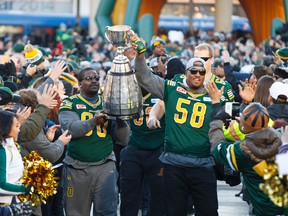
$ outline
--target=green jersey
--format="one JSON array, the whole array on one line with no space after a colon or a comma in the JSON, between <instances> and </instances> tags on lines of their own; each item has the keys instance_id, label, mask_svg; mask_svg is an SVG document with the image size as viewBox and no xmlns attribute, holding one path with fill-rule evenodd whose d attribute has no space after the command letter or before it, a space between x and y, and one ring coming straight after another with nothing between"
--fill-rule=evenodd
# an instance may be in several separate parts
<instances>
[{"instance_id":1,"label":"green jersey","mask_svg":"<svg viewBox=\"0 0 288 216\"><path fill-rule=\"evenodd\" d=\"M252 161L247 154L245 154L241 148L241 140L232 144L227 142L223 142L214 147L213 153L214 157L221 163L228 167L230 167L234 170L243 173L243 183L247 189L248 194L256 215L263 216L269 216L282 215L283 209L274 205L268 196L266 195L260 190L259 185L261 183L263 183L263 178L256 173L253 168L258 162Z\"/></svg>"},{"instance_id":2,"label":"green jersey","mask_svg":"<svg viewBox=\"0 0 288 216\"><path fill-rule=\"evenodd\" d=\"M223 94L220 100L221 100L221 104L225 103L226 102L233 102L235 97L233 93L231 84L224 80L222 80L218 77L215 75L213 73L209 80L210 81L215 83L218 89L220 89L224 86ZM186 75L182 74L176 74L173 79L174 81L178 81L183 83L183 80L186 79Z\"/></svg>"},{"instance_id":3,"label":"green jersey","mask_svg":"<svg viewBox=\"0 0 288 216\"><path fill-rule=\"evenodd\" d=\"M209 97L208 93L198 94L194 94L186 90L182 83L168 80L166 80L164 94L166 127L165 136L166 140L165 145L165 150L178 154L203 158L211 155L210 149L211 147L208 136L209 128L209 124L211 120L212 104L211 98Z\"/></svg>"},{"instance_id":4,"label":"green jersey","mask_svg":"<svg viewBox=\"0 0 288 216\"><path fill-rule=\"evenodd\" d=\"M163 146L164 144L165 132L165 119L163 116L160 121L161 127L162 128L154 129L152 130L147 127L147 123L149 119L149 113L152 108L152 107L159 99L152 95L153 94L148 93L144 98L143 96L143 116L139 118L130 120L131 135L130 137L129 144L127 145L131 145L136 146L143 149L155 149Z\"/></svg>"},{"instance_id":5,"label":"green jersey","mask_svg":"<svg viewBox=\"0 0 288 216\"><path fill-rule=\"evenodd\" d=\"M109 155L112 151L113 146L110 131L111 121L107 121L102 125L98 125L92 130L87 132L84 137L76 138L72 138L67 147L67 155L74 159L84 162L97 162L103 159ZM64 99L59 110L59 113L66 111L76 112L82 122L88 119L93 118L97 110L102 110L102 99L100 95L97 103L93 104L84 99L79 93L69 98Z\"/></svg>"}]
</instances>

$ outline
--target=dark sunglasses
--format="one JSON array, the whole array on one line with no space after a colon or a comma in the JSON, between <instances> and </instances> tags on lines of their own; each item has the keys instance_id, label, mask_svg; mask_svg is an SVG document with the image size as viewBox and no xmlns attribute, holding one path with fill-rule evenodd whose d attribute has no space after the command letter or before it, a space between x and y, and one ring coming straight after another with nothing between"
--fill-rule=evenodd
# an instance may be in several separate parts
<instances>
[{"instance_id":1,"label":"dark sunglasses","mask_svg":"<svg viewBox=\"0 0 288 216\"><path fill-rule=\"evenodd\" d=\"M206 62L207 61L212 57L199 57Z\"/></svg>"},{"instance_id":2,"label":"dark sunglasses","mask_svg":"<svg viewBox=\"0 0 288 216\"><path fill-rule=\"evenodd\" d=\"M188 70L192 75L195 75L199 72L200 75L203 76L206 74L206 70L202 68L203 69L191 68Z\"/></svg>"},{"instance_id":3,"label":"dark sunglasses","mask_svg":"<svg viewBox=\"0 0 288 216\"><path fill-rule=\"evenodd\" d=\"M82 79L84 79L88 81L93 81L91 80L99 81L100 77L98 76L87 76Z\"/></svg>"}]
</instances>

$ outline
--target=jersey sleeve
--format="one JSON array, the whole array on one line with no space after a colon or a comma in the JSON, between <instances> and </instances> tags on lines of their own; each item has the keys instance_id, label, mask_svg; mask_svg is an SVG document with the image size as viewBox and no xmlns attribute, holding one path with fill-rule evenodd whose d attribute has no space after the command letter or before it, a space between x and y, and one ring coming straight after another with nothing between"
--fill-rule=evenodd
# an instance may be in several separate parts
<instances>
[{"instance_id":1,"label":"jersey sleeve","mask_svg":"<svg viewBox=\"0 0 288 216\"><path fill-rule=\"evenodd\" d=\"M20 184L14 184L7 182L6 176L7 174L6 166L7 167L6 153L4 148L2 146L0 149L0 195L2 194L11 195L15 195L26 192L26 188L24 185Z\"/></svg>"},{"instance_id":2,"label":"jersey sleeve","mask_svg":"<svg viewBox=\"0 0 288 216\"><path fill-rule=\"evenodd\" d=\"M213 155L215 158L217 160L222 164L231 168L235 171L239 171L239 169L237 161L237 157L238 149L237 145L240 145L236 143L231 144L224 142L223 142L219 144L213 149Z\"/></svg>"},{"instance_id":3,"label":"jersey sleeve","mask_svg":"<svg viewBox=\"0 0 288 216\"><path fill-rule=\"evenodd\" d=\"M221 104L224 104L226 102L233 102L235 97L233 93L231 84L224 80L222 80L218 77L214 75L211 79L214 81L218 89L220 89L224 86L223 94L222 95L220 99Z\"/></svg>"},{"instance_id":4,"label":"jersey sleeve","mask_svg":"<svg viewBox=\"0 0 288 216\"><path fill-rule=\"evenodd\" d=\"M73 102L71 98L65 98L62 102L59 109L59 113L65 111L72 111L73 109Z\"/></svg>"},{"instance_id":5,"label":"jersey sleeve","mask_svg":"<svg viewBox=\"0 0 288 216\"><path fill-rule=\"evenodd\" d=\"M232 87L230 83L226 82L225 83L223 95L225 97L225 101L228 102L233 102L235 97L233 93Z\"/></svg>"}]
</instances>

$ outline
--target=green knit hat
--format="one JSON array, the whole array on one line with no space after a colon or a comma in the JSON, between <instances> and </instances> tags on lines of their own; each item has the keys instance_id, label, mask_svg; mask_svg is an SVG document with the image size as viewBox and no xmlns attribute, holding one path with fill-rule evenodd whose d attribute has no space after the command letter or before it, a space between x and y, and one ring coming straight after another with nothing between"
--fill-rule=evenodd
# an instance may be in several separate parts
<instances>
[{"instance_id":1,"label":"green knit hat","mask_svg":"<svg viewBox=\"0 0 288 216\"><path fill-rule=\"evenodd\" d=\"M42 53L39 49L34 48L31 44L27 44L24 49L25 51L25 57L28 63L34 64L35 65L39 65L45 60Z\"/></svg>"},{"instance_id":2,"label":"green knit hat","mask_svg":"<svg viewBox=\"0 0 288 216\"><path fill-rule=\"evenodd\" d=\"M0 87L0 105L5 105L9 103L10 102L14 102L19 103L20 99L20 96L16 94L12 94L14 93L7 87Z\"/></svg>"},{"instance_id":3,"label":"green knit hat","mask_svg":"<svg viewBox=\"0 0 288 216\"><path fill-rule=\"evenodd\" d=\"M276 52L276 54L280 59L284 61L288 60L288 47L282 47L284 48L279 48Z\"/></svg>"},{"instance_id":4,"label":"green knit hat","mask_svg":"<svg viewBox=\"0 0 288 216\"><path fill-rule=\"evenodd\" d=\"M74 61L78 64L80 64L80 61L78 56L74 55L69 55L67 60L70 61Z\"/></svg>"},{"instance_id":5,"label":"green knit hat","mask_svg":"<svg viewBox=\"0 0 288 216\"><path fill-rule=\"evenodd\" d=\"M48 56L48 55L44 48L42 47L38 47L38 51L39 50L42 52L43 56Z\"/></svg>"},{"instance_id":6,"label":"green knit hat","mask_svg":"<svg viewBox=\"0 0 288 216\"><path fill-rule=\"evenodd\" d=\"M13 51L16 53L22 53L20 52L24 51L24 44L20 43L15 43L13 47Z\"/></svg>"},{"instance_id":7,"label":"green knit hat","mask_svg":"<svg viewBox=\"0 0 288 216\"><path fill-rule=\"evenodd\" d=\"M151 50L154 50L154 48L161 44L166 45L166 42L164 40L157 36L153 36L151 42L150 41Z\"/></svg>"},{"instance_id":8,"label":"green knit hat","mask_svg":"<svg viewBox=\"0 0 288 216\"><path fill-rule=\"evenodd\" d=\"M71 60L68 59L68 64L71 64L73 68L74 71L79 71L81 68L75 61Z\"/></svg>"}]
</instances>

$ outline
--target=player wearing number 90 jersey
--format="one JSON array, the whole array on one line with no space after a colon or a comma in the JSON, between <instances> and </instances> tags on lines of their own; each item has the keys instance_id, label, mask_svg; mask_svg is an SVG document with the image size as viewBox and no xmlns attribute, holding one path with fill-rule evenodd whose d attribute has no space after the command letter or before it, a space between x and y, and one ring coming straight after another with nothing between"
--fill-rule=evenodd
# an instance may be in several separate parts
<instances>
[{"instance_id":1,"label":"player wearing number 90 jersey","mask_svg":"<svg viewBox=\"0 0 288 216\"><path fill-rule=\"evenodd\" d=\"M120 119L107 121L105 114L101 112L102 108L102 97L98 94L100 85L99 80L99 73L92 68L87 67L81 70L77 76L79 83L80 93L69 98L64 99L59 111L59 121L62 128L68 129L72 136L71 140L67 147L67 153L63 161L64 163L63 179L65 202L64 206L66 215L90 215L91 205L93 204L93 211L95 215L117 215L117 206L118 192L116 184L117 180L117 172L115 164L115 156L112 150L113 145L112 140L116 143L121 145L126 143L130 133L129 128L126 122ZM102 199L104 195L106 199Z\"/></svg>"},{"instance_id":2,"label":"player wearing number 90 jersey","mask_svg":"<svg viewBox=\"0 0 288 216\"><path fill-rule=\"evenodd\" d=\"M78 139L72 138L67 147L67 155L74 159L85 162L96 162L101 160L111 154L112 150L112 139L110 135L110 122L106 121L103 125L98 125L92 130L86 133L85 136ZM96 111L98 110L102 110L102 99L100 95L97 103L93 104L84 99L79 93L69 98L64 99L61 106L59 110L59 114L64 111L72 111L76 113L81 121L84 121L93 118Z\"/></svg>"}]
</instances>

